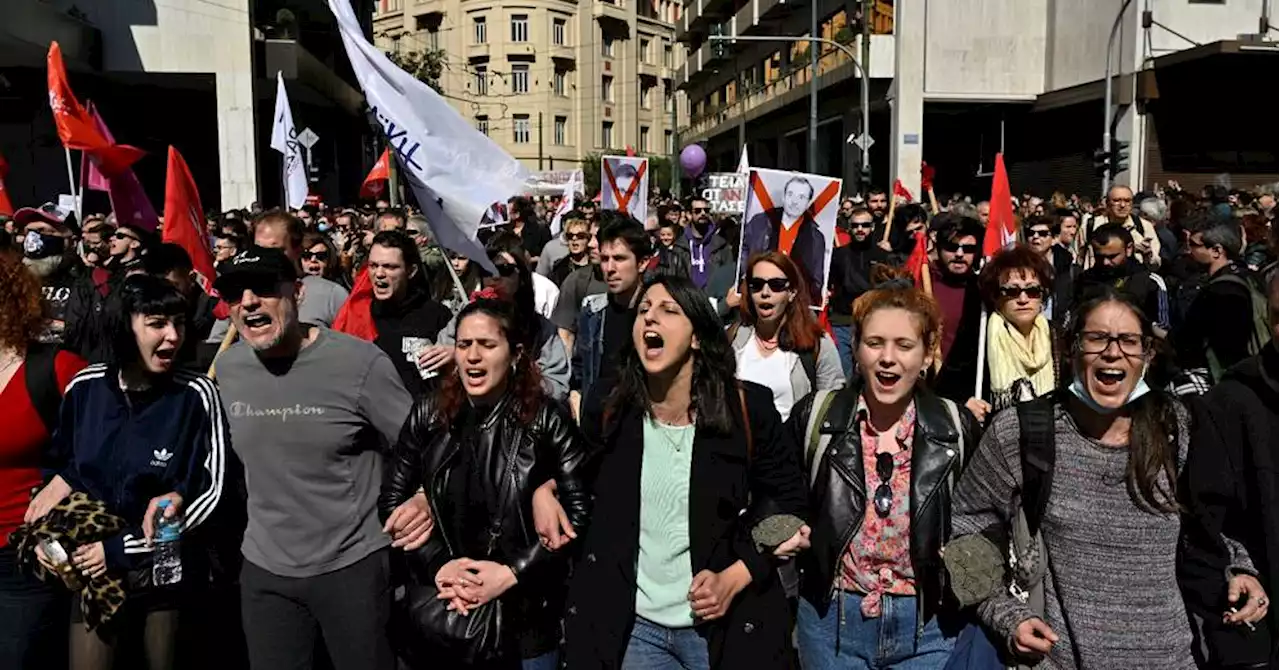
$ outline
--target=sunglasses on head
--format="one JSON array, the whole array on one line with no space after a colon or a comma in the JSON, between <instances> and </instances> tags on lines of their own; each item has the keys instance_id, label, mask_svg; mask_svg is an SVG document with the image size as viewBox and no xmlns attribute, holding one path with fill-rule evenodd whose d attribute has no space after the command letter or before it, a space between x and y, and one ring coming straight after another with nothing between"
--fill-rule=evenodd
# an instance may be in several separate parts
<instances>
[{"instance_id":1,"label":"sunglasses on head","mask_svg":"<svg viewBox=\"0 0 1280 670\"><path fill-rule=\"evenodd\" d=\"M320 251L318 252L306 251L301 254L302 259L307 260L324 262L328 260L329 256L328 251Z\"/></svg>"},{"instance_id":2,"label":"sunglasses on head","mask_svg":"<svg viewBox=\"0 0 1280 670\"><path fill-rule=\"evenodd\" d=\"M1017 299L1020 295L1024 294L1030 299L1041 299L1044 294L1044 288L1038 285L1028 286L1023 287L1007 285L1000 287L999 291L1001 298L1008 299Z\"/></svg>"},{"instance_id":3,"label":"sunglasses on head","mask_svg":"<svg viewBox=\"0 0 1280 670\"><path fill-rule=\"evenodd\" d=\"M892 454L885 452L881 452L876 454L876 473L880 481L874 493L873 502L877 515L882 518L887 518L892 510L893 498L893 493L890 483L894 470L894 458Z\"/></svg>"},{"instance_id":4,"label":"sunglasses on head","mask_svg":"<svg viewBox=\"0 0 1280 670\"><path fill-rule=\"evenodd\" d=\"M782 277L769 278L769 279L752 277L748 283L751 293L757 293L762 291L767 285L772 292L781 292L789 289L789 280Z\"/></svg>"},{"instance_id":5,"label":"sunglasses on head","mask_svg":"<svg viewBox=\"0 0 1280 670\"><path fill-rule=\"evenodd\" d=\"M940 245L941 249L950 253L975 254L978 250L978 244L959 244L951 242L947 242Z\"/></svg>"}]
</instances>

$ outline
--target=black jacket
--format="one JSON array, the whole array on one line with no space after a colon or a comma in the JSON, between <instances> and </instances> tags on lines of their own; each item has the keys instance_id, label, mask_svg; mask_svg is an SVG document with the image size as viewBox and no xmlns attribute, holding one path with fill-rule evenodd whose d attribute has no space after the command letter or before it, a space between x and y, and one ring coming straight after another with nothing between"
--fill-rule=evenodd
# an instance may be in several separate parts
<instances>
[{"instance_id":1,"label":"black jacket","mask_svg":"<svg viewBox=\"0 0 1280 670\"><path fill-rule=\"evenodd\" d=\"M1273 668L1278 617L1274 607L1254 634L1236 626L1218 626L1222 612L1228 607L1226 574L1227 554L1220 537L1225 536L1245 545L1267 595L1274 599L1280 584L1280 543L1278 537L1280 496L1276 487L1280 477L1280 455L1277 448L1277 410L1280 400L1277 390L1277 349L1274 340L1256 356L1248 358L1226 372L1222 381L1191 403L1194 418L1188 460L1184 470L1185 505L1189 511L1184 520L1185 537L1179 563L1179 579L1188 607L1206 617L1206 637L1216 663L1265 662L1270 656Z\"/></svg>"},{"instance_id":2,"label":"black jacket","mask_svg":"<svg viewBox=\"0 0 1280 670\"><path fill-rule=\"evenodd\" d=\"M545 401L531 422L523 423L509 395L485 416L467 404L444 428L438 420L437 396L433 394L416 401L387 466L386 478L378 503L382 520L423 487L428 499L435 527L425 547L406 555L408 594L392 628L415 630L415 585L432 585L436 574L449 560L462 557L499 562L511 567L519 582L503 596L505 629L519 638L505 642L519 648L520 658L530 658L555 649L559 639L559 621L568 566L567 555L543 548L535 529L531 505L532 493L547 480L555 479L559 499L572 525L581 532L587 527L590 501L580 477L587 454L578 432L564 409L554 402ZM500 531L492 557L478 538L487 537L488 528L468 527L465 521L476 494L465 481L478 477L492 483L493 493L487 501L490 509L501 510ZM513 452L516 459L508 485L501 484ZM429 648L430 637L420 632L408 638ZM452 667L447 660L428 652L422 654L442 667Z\"/></svg>"},{"instance_id":3,"label":"black jacket","mask_svg":"<svg viewBox=\"0 0 1280 670\"><path fill-rule=\"evenodd\" d=\"M65 327L62 343L64 349L76 353L91 364L112 362L112 339L110 335L107 315L112 308L111 302L124 278L124 273L117 270L106 273L98 272L98 279L91 268L84 268L70 285L70 293L65 306Z\"/></svg>"},{"instance_id":4,"label":"black jacket","mask_svg":"<svg viewBox=\"0 0 1280 670\"><path fill-rule=\"evenodd\" d=\"M911 459L910 504L911 516L910 551L920 612L917 618L920 626L940 612L945 595L945 571L939 551L951 538L951 481L956 481L963 466L960 456L970 457L977 446L980 430L963 405L957 408L961 424L960 433L942 399L920 386L915 393L916 421ZM842 555L861 527L868 496L861 441L861 425L855 412L862 387L860 380L836 393L822 425L833 434L830 444L820 463L810 491L811 550L800 554L801 594L824 617L833 599ZM794 439L803 445L815 397L811 393L794 407L787 425Z\"/></svg>"},{"instance_id":5,"label":"black jacket","mask_svg":"<svg viewBox=\"0 0 1280 670\"><path fill-rule=\"evenodd\" d=\"M1102 286L1110 286L1129 294L1143 309L1147 318L1158 323L1161 310L1159 304L1160 288L1151 277L1150 271L1136 260L1129 258L1123 266L1107 267L1096 265L1080 273L1077 278L1074 288L1074 304L1081 304L1097 294Z\"/></svg>"},{"instance_id":6,"label":"black jacket","mask_svg":"<svg viewBox=\"0 0 1280 670\"><path fill-rule=\"evenodd\" d=\"M872 266L877 263L889 263L889 254L877 246L873 238L869 237L863 242L852 241L846 245L835 249L832 254L829 276L829 285L832 293L829 308L829 317L833 325L847 325L851 324L852 304L859 296L872 288L870 281Z\"/></svg>"},{"instance_id":7,"label":"black jacket","mask_svg":"<svg viewBox=\"0 0 1280 670\"><path fill-rule=\"evenodd\" d=\"M790 620L786 599L771 556L756 549L749 533L753 521L778 512L804 517L806 489L797 447L786 435L767 388L744 382L753 453L749 457L746 436L740 429L725 437L697 431L693 447L689 511L690 550L693 575L703 570L720 571L742 559L752 576L752 582L739 594L725 617L696 627L708 641L712 668L765 670L789 668ZM584 402L584 432L589 442L600 446L592 468L598 471L591 486L595 501L594 516L607 522L593 525L581 538L581 558L575 566L565 618L567 667L576 670L616 670L620 668L634 622L641 493L640 474L644 447L641 408L629 407L605 427L599 412L601 401ZM742 426L737 393L731 389L727 393L736 425Z\"/></svg>"},{"instance_id":8,"label":"black jacket","mask_svg":"<svg viewBox=\"0 0 1280 670\"><path fill-rule=\"evenodd\" d=\"M422 395L429 387L422 378L416 363L416 356L411 349L422 343L415 340L428 340L430 344L436 342L439 332L452 320L452 313L441 304L431 299L428 291L414 286L402 301L373 301L370 308L378 336L375 342L392 360L407 390L416 398Z\"/></svg>"},{"instance_id":9,"label":"black jacket","mask_svg":"<svg viewBox=\"0 0 1280 670\"><path fill-rule=\"evenodd\" d=\"M1240 273L1234 266L1228 266L1221 269L1207 280L1190 305L1186 318L1171 337L1177 354L1177 360L1185 368L1208 367L1207 352L1211 347L1223 369L1230 367L1249 357L1249 347L1254 331L1254 315L1252 299L1248 285L1249 279L1242 276L1244 284L1222 278L1227 275Z\"/></svg>"},{"instance_id":10,"label":"black jacket","mask_svg":"<svg viewBox=\"0 0 1280 670\"><path fill-rule=\"evenodd\" d=\"M1051 296L1053 300L1051 323L1060 326L1065 324L1069 316L1074 300L1074 284L1078 271L1071 253L1066 249L1056 244L1050 249L1054 274Z\"/></svg>"}]
</instances>

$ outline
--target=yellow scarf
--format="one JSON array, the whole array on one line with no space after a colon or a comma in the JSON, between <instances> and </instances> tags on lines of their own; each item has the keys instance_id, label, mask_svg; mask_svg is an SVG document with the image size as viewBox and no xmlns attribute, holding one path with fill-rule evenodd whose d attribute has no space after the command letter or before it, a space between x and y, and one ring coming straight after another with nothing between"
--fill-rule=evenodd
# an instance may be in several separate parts
<instances>
[{"instance_id":1,"label":"yellow scarf","mask_svg":"<svg viewBox=\"0 0 1280 670\"><path fill-rule=\"evenodd\" d=\"M1017 390L1018 397L1008 398L1010 404L1040 396L1052 390L1055 384L1055 375L1052 354L1051 331L1046 317L1042 314L1036 317L1030 336L1025 338L997 312L989 316L987 335L987 362L993 399L1004 400L1000 396L1015 391L1014 387L1021 380L1029 380L1031 388L1026 390ZM1025 397L1028 390L1034 393L1031 397Z\"/></svg>"}]
</instances>

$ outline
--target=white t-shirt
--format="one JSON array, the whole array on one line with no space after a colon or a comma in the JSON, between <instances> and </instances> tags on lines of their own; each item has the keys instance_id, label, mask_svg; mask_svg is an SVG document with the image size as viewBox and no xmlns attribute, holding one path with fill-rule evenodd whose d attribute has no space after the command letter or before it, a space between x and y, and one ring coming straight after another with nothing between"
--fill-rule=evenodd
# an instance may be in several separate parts
<instances>
[{"instance_id":1,"label":"white t-shirt","mask_svg":"<svg viewBox=\"0 0 1280 670\"><path fill-rule=\"evenodd\" d=\"M777 350L768 356L764 356L755 342L751 341L737 354L738 376L741 380L754 382L770 388L773 392L773 402L783 421L786 421L796 400L791 382L791 369L799 361L796 353Z\"/></svg>"}]
</instances>

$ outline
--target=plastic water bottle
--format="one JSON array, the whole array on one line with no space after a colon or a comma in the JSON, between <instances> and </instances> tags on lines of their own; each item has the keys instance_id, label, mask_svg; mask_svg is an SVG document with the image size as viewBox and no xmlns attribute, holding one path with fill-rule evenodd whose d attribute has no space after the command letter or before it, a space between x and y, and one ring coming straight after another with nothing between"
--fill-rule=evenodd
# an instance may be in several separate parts
<instances>
[{"instance_id":1,"label":"plastic water bottle","mask_svg":"<svg viewBox=\"0 0 1280 670\"><path fill-rule=\"evenodd\" d=\"M164 498L157 503L155 517L155 529L153 559L153 582L157 587L180 583L182 579L182 569L180 553L182 521L179 515L166 518L164 513L170 507L171 501Z\"/></svg>"}]
</instances>

